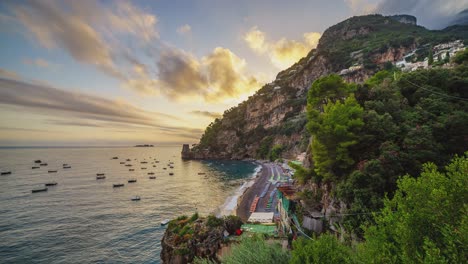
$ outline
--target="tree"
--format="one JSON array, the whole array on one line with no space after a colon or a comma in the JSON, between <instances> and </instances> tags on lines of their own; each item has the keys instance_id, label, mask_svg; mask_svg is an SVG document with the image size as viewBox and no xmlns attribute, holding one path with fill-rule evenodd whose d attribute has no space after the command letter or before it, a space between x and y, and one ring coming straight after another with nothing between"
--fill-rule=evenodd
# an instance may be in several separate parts
<instances>
[{"instance_id":1,"label":"tree","mask_svg":"<svg viewBox=\"0 0 468 264\"><path fill-rule=\"evenodd\" d=\"M447 50L446 55L444 59L444 63L446 63L450 62L450 54Z\"/></svg>"},{"instance_id":2,"label":"tree","mask_svg":"<svg viewBox=\"0 0 468 264\"><path fill-rule=\"evenodd\" d=\"M398 189L392 199L386 199L384 208L379 215L375 215L376 225L368 227L365 232L366 242L359 247L360 255L364 263L464 263L468 257L468 176L468 151L463 157L456 156L449 165L445 167L445 171L439 171L434 163L426 163L419 178L414 178L407 175L398 180Z\"/></svg>"},{"instance_id":3,"label":"tree","mask_svg":"<svg viewBox=\"0 0 468 264\"><path fill-rule=\"evenodd\" d=\"M350 263L356 263L353 258L351 249L339 242L336 237L328 234L324 234L319 237L311 240L303 238L301 238L293 242L293 249L290 263L293 264L330 264L341 263L345 264Z\"/></svg>"},{"instance_id":4,"label":"tree","mask_svg":"<svg viewBox=\"0 0 468 264\"><path fill-rule=\"evenodd\" d=\"M316 110L321 111L323 106L328 104L330 102L334 103L339 100L342 100L348 96L352 92L356 89L356 85L346 83L340 76L335 74L333 74L317 79L312 85L308 93L308 108Z\"/></svg>"},{"instance_id":5,"label":"tree","mask_svg":"<svg viewBox=\"0 0 468 264\"><path fill-rule=\"evenodd\" d=\"M468 48L464 50L463 51L457 52L453 58L453 62L457 64L462 64L468 62Z\"/></svg>"},{"instance_id":6,"label":"tree","mask_svg":"<svg viewBox=\"0 0 468 264\"><path fill-rule=\"evenodd\" d=\"M280 158L283 150L283 146L278 144L277 144L273 146L269 154L269 157L270 161L274 161Z\"/></svg>"},{"instance_id":7,"label":"tree","mask_svg":"<svg viewBox=\"0 0 468 264\"><path fill-rule=\"evenodd\" d=\"M433 54L433 49L432 45L429 49L428 61L428 65L432 65L434 61Z\"/></svg>"},{"instance_id":8,"label":"tree","mask_svg":"<svg viewBox=\"0 0 468 264\"><path fill-rule=\"evenodd\" d=\"M248 238L244 238L238 245L233 245L231 253L222 259L222 263L229 264L250 263L255 264L274 263L283 264L289 263L290 256L288 251L282 249L281 245L277 243L268 243L263 236L255 236Z\"/></svg>"},{"instance_id":9,"label":"tree","mask_svg":"<svg viewBox=\"0 0 468 264\"><path fill-rule=\"evenodd\" d=\"M311 147L313 155L314 167L315 172L320 176L326 179L332 179L339 175L343 171L347 170L354 162L350 155L348 148L358 143L358 138L356 134L363 125L362 114L363 116L363 108L357 102L353 96L349 96L344 102L337 101L336 103L330 102L324 107L324 112L309 121L309 128L313 138Z\"/></svg>"}]
</instances>

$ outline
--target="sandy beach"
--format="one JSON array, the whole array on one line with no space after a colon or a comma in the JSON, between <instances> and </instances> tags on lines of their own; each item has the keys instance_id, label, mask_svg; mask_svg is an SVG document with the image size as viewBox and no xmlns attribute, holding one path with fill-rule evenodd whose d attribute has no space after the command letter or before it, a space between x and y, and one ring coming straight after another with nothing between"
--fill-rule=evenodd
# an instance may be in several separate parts
<instances>
[{"instance_id":1,"label":"sandy beach","mask_svg":"<svg viewBox=\"0 0 468 264\"><path fill-rule=\"evenodd\" d=\"M244 192L244 194L238 199L238 203L236 211L236 215L238 216L245 222L247 221L250 215L250 207L255 197L260 195L268 182L268 181L272 175L271 172L270 165L266 164L262 164L262 170L255 180L254 184Z\"/></svg>"}]
</instances>

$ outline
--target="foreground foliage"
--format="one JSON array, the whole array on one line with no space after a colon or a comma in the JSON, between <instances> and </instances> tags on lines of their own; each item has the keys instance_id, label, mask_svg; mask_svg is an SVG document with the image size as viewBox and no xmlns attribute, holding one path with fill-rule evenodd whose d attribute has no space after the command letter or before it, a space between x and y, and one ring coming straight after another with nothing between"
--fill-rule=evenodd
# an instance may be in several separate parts
<instances>
[{"instance_id":1,"label":"foreground foliage","mask_svg":"<svg viewBox=\"0 0 468 264\"><path fill-rule=\"evenodd\" d=\"M468 151L464 156L455 158L443 171L439 171L433 162L425 164L420 177L416 178L407 175L398 180L398 189L392 199L386 199L384 208L380 214L376 215L376 225L368 227L365 232L366 241L362 246L362 257L368 263L466 263L468 250Z\"/></svg>"},{"instance_id":2,"label":"foreground foliage","mask_svg":"<svg viewBox=\"0 0 468 264\"><path fill-rule=\"evenodd\" d=\"M313 171L298 169L297 180L301 183L311 180L317 183L324 181L335 186L334 195L349 205L348 212L356 216L346 218L344 225L347 230L362 237L363 233L362 224L372 220L369 213L382 208L384 195L392 197L396 189L398 175L408 174L414 177L421 169L424 162L432 162L439 167L446 163L455 154L461 154L468 149L468 89L468 66L463 63L452 69L439 69L421 70L409 73L402 73L395 69L384 70L376 74L361 85L347 84L337 75L332 75L316 80L309 91L307 112L309 120L307 126L312 138L311 148L313 167ZM458 57L464 57L463 52Z\"/></svg>"},{"instance_id":3,"label":"foreground foliage","mask_svg":"<svg viewBox=\"0 0 468 264\"><path fill-rule=\"evenodd\" d=\"M300 239L294 242L291 263L416 263L466 263L468 248L468 152L463 156L454 158L451 163L442 170L438 170L437 166L433 163L425 163L421 175L417 178L407 175L397 181L398 188L393 198L384 200L385 207L379 212L374 215L376 224L368 226L364 231L365 241L360 243L353 247L338 241L335 237L328 235L323 235L312 240Z\"/></svg>"}]
</instances>

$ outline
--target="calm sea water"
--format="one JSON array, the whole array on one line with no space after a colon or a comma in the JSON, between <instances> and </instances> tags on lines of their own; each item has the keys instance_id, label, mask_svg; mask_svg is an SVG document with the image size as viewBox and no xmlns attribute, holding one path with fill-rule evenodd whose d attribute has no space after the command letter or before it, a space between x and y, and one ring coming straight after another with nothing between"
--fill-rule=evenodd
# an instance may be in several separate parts
<instances>
[{"instance_id":1,"label":"calm sea water","mask_svg":"<svg viewBox=\"0 0 468 264\"><path fill-rule=\"evenodd\" d=\"M173 147L138 148L48 148L26 149L0 149L0 171L12 171L11 175L0 176L0 263L160 263L160 241L166 228L159 225L162 220L197 211L202 214L214 213L246 178L251 177L256 165L248 162L230 161L181 161L180 156L181 146ZM59 184L42 193L31 193L32 189L43 186L47 182L55 182ZM36 158L46 162L48 166L32 170ZM106 173L106 180L96 180L96 173ZM131 158L132 168L119 163ZM112 188L113 183L125 183L124 188ZM140 195L141 201L131 201L131 196ZM149 179L148 172L155 172L156 180ZM72 169L62 169L62 163L68 163ZM131 178L137 179L137 183L126 183ZM168 162L174 162L174 169L169 169ZM48 170L58 170L58 173L48 173ZM115 156L119 157L118 161L110 158ZM197 175L200 171L206 175ZM132 173L129 168L136 169ZM147 164L139 163L146 160ZM156 158L159 162L153 164ZM170 177L169 172L175 173Z\"/></svg>"}]
</instances>

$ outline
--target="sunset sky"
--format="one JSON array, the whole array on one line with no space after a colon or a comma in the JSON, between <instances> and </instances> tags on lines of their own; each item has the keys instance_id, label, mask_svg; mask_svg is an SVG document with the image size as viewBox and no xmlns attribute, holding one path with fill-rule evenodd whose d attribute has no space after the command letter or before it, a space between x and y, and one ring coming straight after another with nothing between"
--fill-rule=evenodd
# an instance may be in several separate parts
<instances>
[{"instance_id":1,"label":"sunset sky","mask_svg":"<svg viewBox=\"0 0 468 264\"><path fill-rule=\"evenodd\" d=\"M125 145L140 143L164 144L197 142L205 127L225 110L245 100L264 84L273 80L277 72L290 66L313 49L326 28L351 16L369 13L409 13L418 16L418 23L430 28L437 28L468 5L467 0L441 1L328 0L324 1L259 1L245 0L233 1L211 0L189 1L184 0L126 1L0 1L0 146Z\"/></svg>"}]
</instances>

